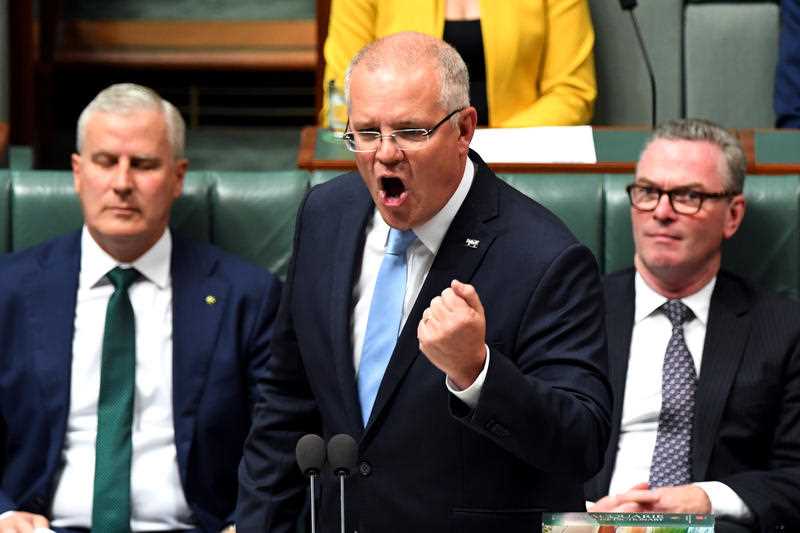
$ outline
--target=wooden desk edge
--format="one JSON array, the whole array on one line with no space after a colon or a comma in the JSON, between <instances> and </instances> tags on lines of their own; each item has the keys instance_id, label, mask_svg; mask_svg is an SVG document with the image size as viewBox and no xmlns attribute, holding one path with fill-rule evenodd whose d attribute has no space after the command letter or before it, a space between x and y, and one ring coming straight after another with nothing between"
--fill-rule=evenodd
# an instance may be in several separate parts
<instances>
[{"instance_id":1,"label":"wooden desk edge","mask_svg":"<svg viewBox=\"0 0 800 533\"><path fill-rule=\"evenodd\" d=\"M635 162L599 162L594 164L582 163L490 163L489 167L497 172L530 173L564 172L585 173L632 173L635 168ZM301 137L298 151L297 164L298 168L310 171L319 170L337 170L348 171L356 168L355 162L350 160L320 160L314 159L316 146L317 126L306 126L301 131Z\"/></svg>"},{"instance_id":2,"label":"wooden desk edge","mask_svg":"<svg viewBox=\"0 0 800 533\"><path fill-rule=\"evenodd\" d=\"M8 160L9 127L7 123L0 122L0 165L4 165Z\"/></svg>"},{"instance_id":3,"label":"wooden desk edge","mask_svg":"<svg viewBox=\"0 0 800 533\"><path fill-rule=\"evenodd\" d=\"M563 172L578 173L635 173L636 161L603 161L592 164L582 163L490 163L489 167L496 172L523 173L559 173ZM314 160L315 153L317 128L313 126L306 126L301 133L301 142L298 154L298 167L309 171L318 170L339 170L346 171L356 168L355 162L347 160ZM747 174L776 175L800 173L800 163L757 163L755 151L755 129L743 129L736 132L744 149L747 161ZM599 131L617 130L624 131L636 128L620 128L598 127Z\"/></svg>"}]
</instances>

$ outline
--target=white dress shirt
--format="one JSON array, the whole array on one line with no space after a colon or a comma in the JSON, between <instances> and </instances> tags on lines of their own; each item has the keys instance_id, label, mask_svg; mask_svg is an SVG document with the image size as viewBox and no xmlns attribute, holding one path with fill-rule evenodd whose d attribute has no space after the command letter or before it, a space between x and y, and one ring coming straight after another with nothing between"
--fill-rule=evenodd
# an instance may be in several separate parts
<instances>
[{"instance_id":1,"label":"white dress shirt","mask_svg":"<svg viewBox=\"0 0 800 533\"><path fill-rule=\"evenodd\" d=\"M440 246L450 225L465 199L474 179L474 164L467 158L464 174L456 190L442 209L427 222L412 228L418 239L406 250L407 268L407 279L402 318L401 329L407 320ZM354 367L357 376L374 288L381 265L390 228L376 208L374 214L366 229L366 236L359 278L355 284L353 297L355 302L351 325ZM471 387L459 391L446 379L446 385L450 391L472 408L476 405L488 366L489 353L487 347L487 356L483 370Z\"/></svg>"},{"instance_id":2,"label":"white dress shirt","mask_svg":"<svg viewBox=\"0 0 800 533\"><path fill-rule=\"evenodd\" d=\"M58 478L52 507L53 527L87 527L91 524L97 417L103 333L107 305L114 288L104 275L116 266L135 267L142 275L128 290L136 321L136 361L132 445L131 492L133 530L169 530L193 527L191 512L184 496L178 472L172 412L172 297L170 267L172 241L168 230L151 249L131 264L121 264L100 248L84 226L81 242L81 265L75 314L69 412L63 456L64 466Z\"/></svg>"},{"instance_id":3,"label":"white dress shirt","mask_svg":"<svg viewBox=\"0 0 800 533\"><path fill-rule=\"evenodd\" d=\"M648 480L653 452L655 445L662 399L662 375L664 355L672 332L672 326L666 315L659 309L668 299L654 291L637 272L635 278L635 311L623 405L620 435L615 466L609 489L610 495L625 492L634 485ZM684 323L684 335L699 379L711 297L717 279L713 279L697 292L680 300L695 314L693 318ZM719 516L747 520L752 516L748 507L731 488L721 482L712 481L694 483L705 491L710 499L713 513ZM702 409L703 405L697 405L695 409Z\"/></svg>"}]
</instances>

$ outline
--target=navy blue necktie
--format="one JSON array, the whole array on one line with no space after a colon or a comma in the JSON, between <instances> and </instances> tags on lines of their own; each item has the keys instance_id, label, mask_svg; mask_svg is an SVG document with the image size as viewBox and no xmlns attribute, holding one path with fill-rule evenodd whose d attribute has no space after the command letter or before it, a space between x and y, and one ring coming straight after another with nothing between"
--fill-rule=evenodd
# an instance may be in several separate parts
<instances>
[{"instance_id":1,"label":"navy blue necktie","mask_svg":"<svg viewBox=\"0 0 800 533\"><path fill-rule=\"evenodd\" d=\"M360 363L358 371L357 383L363 423L366 427L383 376L396 344L400 332L406 284L406 249L417 239L412 230L399 231L391 227L384 253L384 257L377 278L370 308Z\"/></svg>"},{"instance_id":2,"label":"navy blue necktie","mask_svg":"<svg viewBox=\"0 0 800 533\"><path fill-rule=\"evenodd\" d=\"M686 344L684 336L683 324L693 316L691 310L679 300L670 300L661 307L672 324L672 335L669 341L663 363L662 390L662 402L655 446L652 459L649 483L652 488L688 484L691 480L691 441L695 407L695 397L697 378L694 362Z\"/></svg>"}]
</instances>

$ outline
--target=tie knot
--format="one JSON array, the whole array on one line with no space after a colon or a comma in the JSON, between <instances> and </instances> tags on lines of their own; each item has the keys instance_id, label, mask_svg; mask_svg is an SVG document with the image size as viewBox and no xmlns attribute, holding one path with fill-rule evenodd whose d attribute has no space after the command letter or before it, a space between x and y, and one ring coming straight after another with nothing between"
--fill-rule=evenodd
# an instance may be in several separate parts
<instances>
[{"instance_id":1,"label":"tie knot","mask_svg":"<svg viewBox=\"0 0 800 533\"><path fill-rule=\"evenodd\" d=\"M674 328L680 327L685 322L690 319L693 315L692 311L680 300L669 300L661 307Z\"/></svg>"},{"instance_id":2,"label":"tie knot","mask_svg":"<svg viewBox=\"0 0 800 533\"><path fill-rule=\"evenodd\" d=\"M416 236L413 230L398 230L394 228L390 228L387 245L386 244L385 253L396 255L403 255L411 244L416 240Z\"/></svg>"},{"instance_id":3,"label":"tie knot","mask_svg":"<svg viewBox=\"0 0 800 533\"><path fill-rule=\"evenodd\" d=\"M120 267L116 267L108 272L106 276L117 290L127 290L130 286L140 275L136 269L130 268L125 269Z\"/></svg>"}]
</instances>

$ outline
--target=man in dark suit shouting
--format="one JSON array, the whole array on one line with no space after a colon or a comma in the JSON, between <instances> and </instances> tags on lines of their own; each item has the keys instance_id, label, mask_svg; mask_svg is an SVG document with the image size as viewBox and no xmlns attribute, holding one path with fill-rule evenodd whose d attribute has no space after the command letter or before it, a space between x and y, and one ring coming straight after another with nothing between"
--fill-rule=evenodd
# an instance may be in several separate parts
<instances>
[{"instance_id":1,"label":"man in dark suit shouting","mask_svg":"<svg viewBox=\"0 0 800 533\"><path fill-rule=\"evenodd\" d=\"M30 531L34 526L111 532L196 530L216 532L233 523L237 486L237 467L258 391L256 383L268 357L272 323L279 302L279 283L272 275L207 245L183 240L167 229L172 203L181 194L187 163L183 156L184 124L177 110L149 89L122 83L103 90L81 114L78 127L78 152L72 156L74 183L85 216L83 229L0 259L0 514L0 531Z\"/></svg>"},{"instance_id":2,"label":"man in dark suit shouting","mask_svg":"<svg viewBox=\"0 0 800 533\"><path fill-rule=\"evenodd\" d=\"M601 498L589 511L649 511L717 514L719 531L800 531L800 305L754 287L744 279L720 269L722 242L735 234L745 213L743 189L746 166L744 153L737 139L720 127L703 120L679 120L658 127L640 157L634 183L628 187L635 247L635 268L612 274L607 279L609 358L615 400L612 435L603 471L587 485L589 498Z\"/></svg>"},{"instance_id":3,"label":"man in dark suit shouting","mask_svg":"<svg viewBox=\"0 0 800 533\"><path fill-rule=\"evenodd\" d=\"M358 442L358 468L347 481L347 531L532 531L540 527L542 509L581 509L584 481L600 468L608 434L610 391L607 379L602 293L595 260L554 215L498 179L469 147L476 125L476 111L469 105L467 69L455 50L436 38L405 32L374 42L355 56L346 78L350 121L344 141L355 154L358 170L311 189L300 208L289 278L277 320L274 350L263 384L264 401L258 407L241 466L237 529L241 531L291 531L306 494L302 477L293 460L293 446L304 433L351 434ZM338 527L338 488L333 476L322 476L319 525L330 532Z\"/></svg>"}]
</instances>

